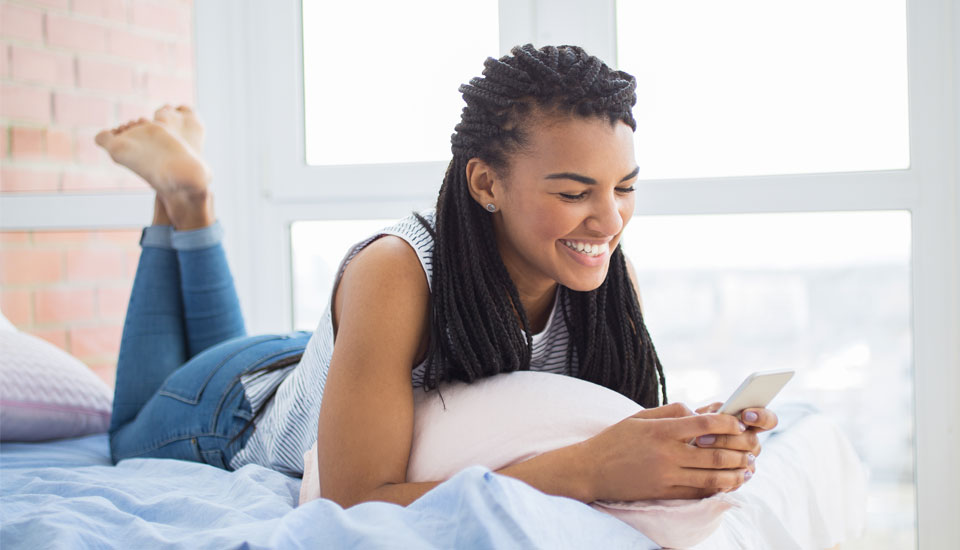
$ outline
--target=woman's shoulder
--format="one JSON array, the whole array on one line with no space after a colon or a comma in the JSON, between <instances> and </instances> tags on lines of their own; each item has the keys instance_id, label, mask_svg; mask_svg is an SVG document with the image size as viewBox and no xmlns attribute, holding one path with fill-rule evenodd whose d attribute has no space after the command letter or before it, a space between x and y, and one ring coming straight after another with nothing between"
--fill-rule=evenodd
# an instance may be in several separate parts
<instances>
[{"instance_id":1,"label":"woman's shoulder","mask_svg":"<svg viewBox=\"0 0 960 550\"><path fill-rule=\"evenodd\" d=\"M419 251L432 249L436 224L434 208L414 213L381 230L378 234L389 234L398 236L409 242L412 248Z\"/></svg>"}]
</instances>

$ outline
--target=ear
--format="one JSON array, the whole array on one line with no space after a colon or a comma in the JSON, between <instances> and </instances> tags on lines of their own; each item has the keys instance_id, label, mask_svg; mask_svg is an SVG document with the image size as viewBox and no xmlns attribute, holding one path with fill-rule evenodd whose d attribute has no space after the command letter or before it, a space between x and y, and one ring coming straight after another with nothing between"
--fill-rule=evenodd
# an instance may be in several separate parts
<instances>
[{"instance_id":1,"label":"ear","mask_svg":"<svg viewBox=\"0 0 960 550\"><path fill-rule=\"evenodd\" d=\"M493 204L499 208L498 199L502 199L502 194L499 179L493 167L477 157L469 159L465 168L465 174L469 191L473 199L484 208L489 204Z\"/></svg>"}]
</instances>

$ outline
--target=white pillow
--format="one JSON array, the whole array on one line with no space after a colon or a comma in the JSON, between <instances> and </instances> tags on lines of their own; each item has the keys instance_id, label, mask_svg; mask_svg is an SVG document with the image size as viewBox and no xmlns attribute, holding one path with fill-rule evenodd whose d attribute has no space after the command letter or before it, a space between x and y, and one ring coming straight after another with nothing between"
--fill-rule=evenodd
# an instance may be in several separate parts
<instances>
[{"instance_id":1,"label":"white pillow","mask_svg":"<svg viewBox=\"0 0 960 550\"><path fill-rule=\"evenodd\" d=\"M586 440L612 425L642 410L641 406L621 394L596 384L564 375L532 371L519 371L486 378L470 384L457 382L441 385L445 411L437 391L414 390L415 412L413 442L407 472L407 482L446 480L467 466L480 465L497 470L549 451ZM738 505L728 494L722 493L703 500L653 500L628 502L596 501L589 506L610 514L633 526L660 545L671 548L692 546L709 536L719 525L723 512ZM304 475L300 496L300 504L321 496L315 445L305 453Z\"/></svg>"},{"instance_id":2,"label":"white pillow","mask_svg":"<svg viewBox=\"0 0 960 550\"><path fill-rule=\"evenodd\" d=\"M107 431L109 425L112 402L112 391L81 362L48 342L28 334L17 331L0 315L0 441L37 441L79 436Z\"/></svg>"}]
</instances>

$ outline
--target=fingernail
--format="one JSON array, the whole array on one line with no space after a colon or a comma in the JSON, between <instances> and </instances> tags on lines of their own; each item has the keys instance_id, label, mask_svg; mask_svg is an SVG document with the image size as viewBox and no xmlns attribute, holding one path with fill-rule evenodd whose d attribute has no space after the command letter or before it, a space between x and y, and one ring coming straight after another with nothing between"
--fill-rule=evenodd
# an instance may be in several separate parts
<instances>
[{"instance_id":1,"label":"fingernail","mask_svg":"<svg viewBox=\"0 0 960 550\"><path fill-rule=\"evenodd\" d=\"M706 435L698 437L698 444L709 445L715 443L716 439L716 435Z\"/></svg>"},{"instance_id":2,"label":"fingernail","mask_svg":"<svg viewBox=\"0 0 960 550\"><path fill-rule=\"evenodd\" d=\"M739 426L741 431L745 431L747 428L747 427L743 422L739 422Z\"/></svg>"},{"instance_id":3,"label":"fingernail","mask_svg":"<svg viewBox=\"0 0 960 550\"><path fill-rule=\"evenodd\" d=\"M752 465L755 463L756 457L752 453L748 453L747 457L748 463L748 465Z\"/></svg>"},{"instance_id":4,"label":"fingernail","mask_svg":"<svg viewBox=\"0 0 960 550\"><path fill-rule=\"evenodd\" d=\"M744 480L746 481L752 478L753 474L753 472L749 470L747 470L744 475Z\"/></svg>"},{"instance_id":5,"label":"fingernail","mask_svg":"<svg viewBox=\"0 0 960 550\"><path fill-rule=\"evenodd\" d=\"M754 411L748 411L744 413L743 417L745 421L750 422L756 422L759 418L758 414Z\"/></svg>"}]
</instances>

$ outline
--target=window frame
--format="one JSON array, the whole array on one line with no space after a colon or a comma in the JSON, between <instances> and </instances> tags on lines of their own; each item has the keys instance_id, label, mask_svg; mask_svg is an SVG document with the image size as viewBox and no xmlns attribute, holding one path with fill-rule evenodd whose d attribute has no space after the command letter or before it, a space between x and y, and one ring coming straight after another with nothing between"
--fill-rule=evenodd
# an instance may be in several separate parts
<instances>
[{"instance_id":1,"label":"window frame","mask_svg":"<svg viewBox=\"0 0 960 550\"><path fill-rule=\"evenodd\" d=\"M960 463L960 344L956 335L960 333L960 227L956 221L960 206L956 167L960 154L960 56L949 54L960 50L960 10L949 0L907 0L910 167L902 170L638 181L638 215L870 210L909 210L912 221L911 267L918 548L946 547L960 537L960 525L949 511L960 509L960 474L953 465ZM371 217L400 217L434 202L445 163L416 163L370 167L298 167L303 155L302 103L299 2L212 1L196 3L199 108L208 122L208 158L218 179L214 187L219 215L228 229L226 244L251 331L277 331L292 328L289 224L301 219L345 219ZM615 0L501 0L501 52L516 43L578 43L610 63L616 63ZM319 188L317 180L368 182L369 187ZM29 198L10 201L4 196L4 219Z\"/></svg>"}]
</instances>

